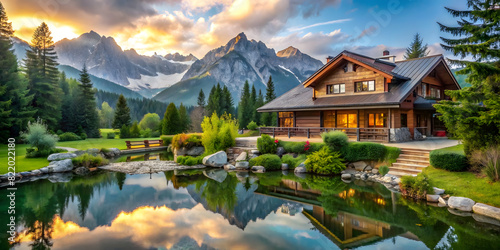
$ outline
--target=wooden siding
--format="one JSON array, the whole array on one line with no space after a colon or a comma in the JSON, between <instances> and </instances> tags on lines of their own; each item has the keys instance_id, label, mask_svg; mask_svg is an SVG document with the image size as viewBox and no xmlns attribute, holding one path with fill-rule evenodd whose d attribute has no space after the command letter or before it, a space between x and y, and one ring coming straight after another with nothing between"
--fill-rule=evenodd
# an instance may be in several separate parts
<instances>
[{"instance_id":1,"label":"wooden siding","mask_svg":"<svg viewBox=\"0 0 500 250\"><path fill-rule=\"evenodd\" d=\"M355 72L344 72L343 68L344 64L340 67L334 70L326 76L315 87L315 92L316 98L337 96L344 95L361 95L366 94L379 93L384 92L385 84L385 78L381 75L365 68L358 66ZM365 92L355 92L355 82L362 81L366 81L368 80L375 80L375 91ZM326 94L327 85L335 84L339 84L344 82L345 86L345 93L341 94Z\"/></svg>"},{"instance_id":2,"label":"wooden siding","mask_svg":"<svg viewBox=\"0 0 500 250\"><path fill-rule=\"evenodd\" d=\"M296 127L321 127L321 116L320 111L313 111L311 112L295 112L295 115Z\"/></svg>"}]
</instances>

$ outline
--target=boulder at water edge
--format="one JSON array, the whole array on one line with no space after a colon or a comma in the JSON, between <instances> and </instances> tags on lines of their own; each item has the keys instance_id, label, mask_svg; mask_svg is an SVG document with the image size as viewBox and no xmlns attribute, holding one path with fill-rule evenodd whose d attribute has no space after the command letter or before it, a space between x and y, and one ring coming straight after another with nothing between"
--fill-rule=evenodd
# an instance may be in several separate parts
<instances>
[{"instance_id":1,"label":"boulder at water edge","mask_svg":"<svg viewBox=\"0 0 500 250\"><path fill-rule=\"evenodd\" d=\"M500 221L500 208L495 207L480 203L476 203L472 208L474 212L475 213L483 215L494 218Z\"/></svg>"},{"instance_id":2,"label":"boulder at water edge","mask_svg":"<svg viewBox=\"0 0 500 250\"><path fill-rule=\"evenodd\" d=\"M245 161L237 161L235 164L235 168L241 170L247 170L249 167L249 162Z\"/></svg>"},{"instance_id":3,"label":"boulder at water edge","mask_svg":"<svg viewBox=\"0 0 500 250\"><path fill-rule=\"evenodd\" d=\"M307 171L305 167L306 166L300 166L300 165L294 169L294 173L306 173Z\"/></svg>"},{"instance_id":4,"label":"boulder at water edge","mask_svg":"<svg viewBox=\"0 0 500 250\"><path fill-rule=\"evenodd\" d=\"M190 156L197 156L202 155L205 151L204 147L192 147L191 149L187 150L186 154Z\"/></svg>"},{"instance_id":5,"label":"boulder at water edge","mask_svg":"<svg viewBox=\"0 0 500 250\"><path fill-rule=\"evenodd\" d=\"M238 155L238 157L234 160L237 162L242 161L246 161L247 157L247 152L242 152L242 153Z\"/></svg>"},{"instance_id":6,"label":"boulder at water edge","mask_svg":"<svg viewBox=\"0 0 500 250\"><path fill-rule=\"evenodd\" d=\"M288 170L289 168L288 164L284 163L282 163L281 169L284 170Z\"/></svg>"},{"instance_id":7,"label":"boulder at water edge","mask_svg":"<svg viewBox=\"0 0 500 250\"><path fill-rule=\"evenodd\" d=\"M49 161L56 161L60 160L69 159L77 157L77 155L73 153L57 153L53 154L50 154L47 159Z\"/></svg>"},{"instance_id":8,"label":"boulder at water edge","mask_svg":"<svg viewBox=\"0 0 500 250\"><path fill-rule=\"evenodd\" d=\"M213 167L223 167L226 163L227 165L227 156L226 152L222 151L219 151L219 152L209 155L203 158L203 162L202 160L203 165Z\"/></svg>"},{"instance_id":9,"label":"boulder at water edge","mask_svg":"<svg viewBox=\"0 0 500 250\"><path fill-rule=\"evenodd\" d=\"M265 168L262 166L254 166L250 169L254 172L259 173L263 173L265 172Z\"/></svg>"},{"instance_id":10,"label":"boulder at water edge","mask_svg":"<svg viewBox=\"0 0 500 250\"><path fill-rule=\"evenodd\" d=\"M472 207L474 206L475 202L471 199L463 197L459 197L451 196L448 200L448 206L453 209L456 209L462 211L468 212L472 211Z\"/></svg>"},{"instance_id":11,"label":"boulder at water edge","mask_svg":"<svg viewBox=\"0 0 500 250\"><path fill-rule=\"evenodd\" d=\"M72 159L65 159L65 160L57 161L52 161L47 167L48 173L54 173L72 171L73 169ZM41 170L42 172L44 171L42 170Z\"/></svg>"}]
</instances>

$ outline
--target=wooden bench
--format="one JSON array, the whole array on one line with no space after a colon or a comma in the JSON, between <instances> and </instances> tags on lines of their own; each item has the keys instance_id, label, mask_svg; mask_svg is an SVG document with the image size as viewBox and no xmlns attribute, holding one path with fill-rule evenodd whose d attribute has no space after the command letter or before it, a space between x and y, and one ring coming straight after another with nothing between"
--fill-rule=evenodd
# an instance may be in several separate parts
<instances>
[{"instance_id":1,"label":"wooden bench","mask_svg":"<svg viewBox=\"0 0 500 250\"><path fill-rule=\"evenodd\" d=\"M126 141L127 149L132 149L132 147L139 148L143 148L158 147L163 146L163 140L146 140L142 141Z\"/></svg>"}]
</instances>

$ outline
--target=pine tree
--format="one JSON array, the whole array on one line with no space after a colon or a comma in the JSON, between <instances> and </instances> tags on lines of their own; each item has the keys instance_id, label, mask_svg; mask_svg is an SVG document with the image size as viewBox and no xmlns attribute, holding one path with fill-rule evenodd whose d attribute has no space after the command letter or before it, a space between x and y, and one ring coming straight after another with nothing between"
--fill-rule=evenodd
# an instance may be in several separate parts
<instances>
[{"instance_id":1,"label":"pine tree","mask_svg":"<svg viewBox=\"0 0 500 250\"><path fill-rule=\"evenodd\" d=\"M165 135L174 135L179 133L183 131L181 131L180 117L177 109L174 103L170 103L167 108L162 122L162 134Z\"/></svg>"},{"instance_id":2,"label":"pine tree","mask_svg":"<svg viewBox=\"0 0 500 250\"><path fill-rule=\"evenodd\" d=\"M216 88L215 84L211 90L208 100L208 103L206 108L207 110L207 114L211 114L215 112L217 113L219 111L220 99L220 92L217 91L217 86Z\"/></svg>"},{"instance_id":3,"label":"pine tree","mask_svg":"<svg viewBox=\"0 0 500 250\"><path fill-rule=\"evenodd\" d=\"M252 117L252 121L254 121L258 124L260 123L261 119L261 113L257 112L257 110L258 108L263 106L264 104L264 98L261 90L259 90L259 93L256 100L254 107L255 113L254 111L254 116Z\"/></svg>"},{"instance_id":4,"label":"pine tree","mask_svg":"<svg viewBox=\"0 0 500 250\"><path fill-rule=\"evenodd\" d=\"M246 127L251 120L252 116L252 111L253 107L251 106L250 89L248 81L245 81L245 83L242 92L240 101L238 107L238 118L240 129L242 129Z\"/></svg>"},{"instance_id":5,"label":"pine tree","mask_svg":"<svg viewBox=\"0 0 500 250\"><path fill-rule=\"evenodd\" d=\"M80 123L85 132L89 138L100 138L99 125L99 119L96 108L95 96L95 91L93 88L93 86L85 64L80 74L80 78L79 80L81 84L79 86L81 94L79 100L79 104L82 108L81 109L82 113L80 115L81 118Z\"/></svg>"},{"instance_id":6,"label":"pine tree","mask_svg":"<svg viewBox=\"0 0 500 250\"><path fill-rule=\"evenodd\" d=\"M267 83L266 93L265 100L265 104L266 104L270 102L276 98L274 84L272 80L272 77L270 76ZM276 123L277 117L275 113L266 112L261 115L261 124L267 126L274 126Z\"/></svg>"},{"instance_id":7,"label":"pine tree","mask_svg":"<svg viewBox=\"0 0 500 250\"><path fill-rule=\"evenodd\" d=\"M199 107L203 107L204 109L205 105L205 95L202 89L201 88L197 99L197 104Z\"/></svg>"},{"instance_id":8,"label":"pine tree","mask_svg":"<svg viewBox=\"0 0 500 250\"><path fill-rule=\"evenodd\" d=\"M410 45L406 50L406 52L404 56L405 59L411 59L424 57L428 55L429 53L428 46L427 44L423 45L423 40L420 36L419 33L416 33L411 44Z\"/></svg>"},{"instance_id":9,"label":"pine tree","mask_svg":"<svg viewBox=\"0 0 500 250\"><path fill-rule=\"evenodd\" d=\"M438 23L441 31L449 33L457 38L453 39L441 37L443 42L442 47L456 56L460 56L462 60L448 60L453 64L464 68L457 73L462 74L468 74L467 81L473 86L455 91L446 91L445 94L451 96L453 101L440 101L435 107L438 113L443 114L438 118L444 122L448 130L463 141L466 154L470 155L474 150L481 149L491 146L500 145L500 59L499 41L500 33L500 7L496 1L467 0L469 10L462 11L446 8L451 15L457 19L458 26L451 27ZM464 60L465 57L471 57L473 61Z\"/></svg>"},{"instance_id":10,"label":"pine tree","mask_svg":"<svg viewBox=\"0 0 500 250\"><path fill-rule=\"evenodd\" d=\"M138 124L135 120L130 129L130 137L133 138L139 138L140 136L140 129Z\"/></svg>"},{"instance_id":11,"label":"pine tree","mask_svg":"<svg viewBox=\"0 0 500 250\"><path fill-rule=\"evenodd\" d=\"M69 86L69 84L66 78L65 74L60 74L59 84L63 92L64 96L62 101L61 112L62 117L60 123L60 129L65 132L81 132L77 131L78 125L75 123L78 123L78 118L75 113L77 106L75 103L78 98L73 93L77 91L72 91Z\"/></svg>"},{"instance_id":12,"label":"pine tree","mask_svg":"<svg viewBox=\"0 0 500 250\"><path fill-rule=\"evenodd\" d=\"M31 98L28 94L27 88L27 84L24 78L19 76L17 60L12 51L12 43L10 39L13 34L13 30L3 6L0 1L0 132L0 140L5 142L7 137L15 137L19 136L20 131L25 129L29 120L33 117L34 111L32 111L29 105Z\"/></svg>"},{"instance_id":13,"label":"pine tree","mask_svg":"<svg viewBox=\"0 0 500 250\"><path fill-rule=\"evenodd\" d=\"M129 126L131 121L130 113L130 109L127 105L127 102L124 96L121 94L116 105L116 106L113 124L113 128L118 129L123 127L123 125Z\"/></svg>"},{"instance_id":14,"label":"pine tree","mask_svg":"<svg viewBox=\"0 0 500 250\"><path fill-rule=\"evenodd\" d=\"M223 113L226 112L229 114L232 114L233 112L233 108L234 102L231 93L228 88L228 87L224 85L223 91L223 95L222 95L225 100L225 106L223 110Z\"/></svg>"},{"instance_id":15,"label":"pine tree","mask_svg":"<svg viewBox=\"0 0 500 250\"><path fill-rule=\"evenodd\" d=\"M26 68L26 75L28 79L30 94L34 96L31 104L36 111L35 115L43 120L48 126L52 130L56 129L61 118L61 98L62 92L59 86L58 81L59 72L57 68L57 56L54 47L54 43L51 36L51 33L46 23L42 23L35 31L29 49L26 54L25 64Z\"/></svg>"},{"instance_id":16,"label":"pine tree","mask_svg":"<svg viewBox=\"0 0 500 250\"><path fill-rule=\"evenodd\" d=\"M190 127L190 119L189 115L185 106L181 103L179 107L179 111L180 123L181 132L188 132L188 131Z\"/></svg>"},{"instance_id":17,"label":"pine tree","mask_svg":"<svg viewBox=\"0 0 500 250\"><path fill-rule=\"evenodd\" d=\"M251 107L251 114L250 121L251 121L257 116L257 112L255 108L256 103L257 99L257 95L256 90L254 85L252 85L252 87L250 97L250 104L249 104Z\"/></svg>"},{"instance_id":18,"label":"pine tree","mask_svg":"<svg viewBox=\"0 0 500 250\"><path fill-rule=\"evenodd\" d=\"M219 103L217 113L220 117L226 110L226 99L225 99L223 90L218 82L216 90L217 94L217 95L219 98Z\"/></svg>"}]
</instances>

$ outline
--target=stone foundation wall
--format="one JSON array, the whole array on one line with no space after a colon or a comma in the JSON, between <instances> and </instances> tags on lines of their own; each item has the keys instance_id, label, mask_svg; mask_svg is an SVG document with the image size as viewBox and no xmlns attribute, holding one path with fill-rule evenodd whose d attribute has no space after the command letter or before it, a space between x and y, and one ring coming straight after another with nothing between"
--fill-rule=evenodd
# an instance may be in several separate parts
<instances>
[{"instance_id":1,"label":"stone foundation wall","mask_svg":"<svg viewBox=\"0 0 500 250\"><path fill-rule=\"evenodd\" d=\"M410 129L405 127L403 128L391 128L390 131L390 142L406 142L411 140L411 134L409 130ZM416 129L415 132L417 132Z\"/></svg>"}]
</instances>

